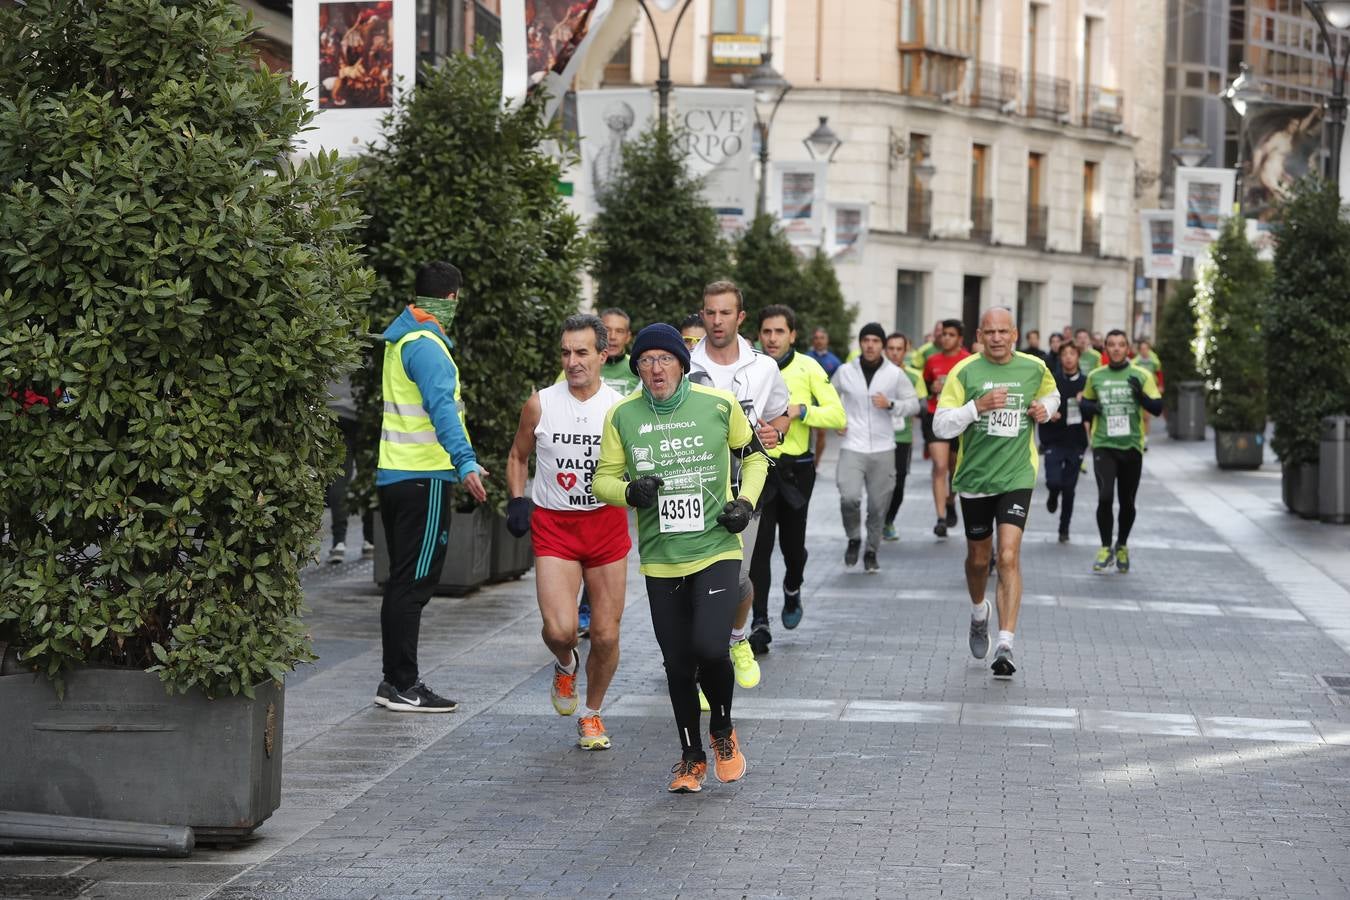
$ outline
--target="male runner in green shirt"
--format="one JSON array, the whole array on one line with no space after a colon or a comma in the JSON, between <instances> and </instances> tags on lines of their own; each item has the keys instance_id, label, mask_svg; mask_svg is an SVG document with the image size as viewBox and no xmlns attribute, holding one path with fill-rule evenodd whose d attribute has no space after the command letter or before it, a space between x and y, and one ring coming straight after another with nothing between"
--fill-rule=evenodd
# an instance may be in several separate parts
<instances>
[{"instance_id":1,"label":"male runner in green shirt","mask_svg":"<svg viewBox=\"0 0 1350 900\"><path fill-rule=\"evenodd\" d=\"M996 306L982 315L978 335L984 351L961 361L949 372L940 396L931 429L941 439L961 437L952 484L960 497L968 546L965 574L973 609L969 638L971 653L978 659L987 658L989 605L984 597L996 524L998 540L998 582L996 592L999 632L992 670L995 678L1009 679L1015 671L1012 648L1021 599L1020 548L1037 474L1038 454L1032 438L1033 423L1044 423L1058 410L1060 399L1054 378L1040 359L1014 350L1018 337L1011 309Z\"/></svg>"},{"instance_id":2,"label":"male runner in green shirt","mask_svg":"<svg viewBox=\"0 0 1350 900\"><path fill-rule=\"evenodd\" d=\"M1099 489L1097 517L1101 546L1093 565L1093 573L1103 574L1110 571L1113 559L1116 570L1123 574L1130 570L1127 542L1136 514L1135 499L1142 473L1142 453L1146 436L1142 414L1144 410L1156 416L1162 412L1162 400L1153 375L1128 360L1128 337L1118 328L1106 334L1107 364L1090 372L1083 392L1081 406L1084 418L1092 417L1091 440L1094 473ZM1120 505L1116 545L1112 545L1112 502L1118 493Z\"/></svg>"}]
</instances>

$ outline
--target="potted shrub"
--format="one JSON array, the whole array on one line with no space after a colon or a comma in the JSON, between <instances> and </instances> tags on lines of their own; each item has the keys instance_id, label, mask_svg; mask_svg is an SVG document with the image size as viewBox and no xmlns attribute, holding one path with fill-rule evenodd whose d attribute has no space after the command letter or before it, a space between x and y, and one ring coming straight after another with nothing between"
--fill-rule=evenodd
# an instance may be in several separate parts
<instances>
[{"instance_id":1,"label":"potted shrub","mask_svg":"<svg viewBox=\"0 0 1350 900\"><path fill-rule=\"evenodd\" d=\"M1295 513L1310 518L1318 516L1318 463L1322 418L1347 411L1350 394L1350 302L1350 226L1344 218L1336 185L1312 176L1299 182L1279 209L1274 271L1264 324L1273 433L1272 446L1281 461L1285 504Z\"/></svg>"},{"instance_id":2,"label":"potted shrub","mask_svg":"<svg viewBox=\"0 0 1350 900\"><path fill-rule=\"evenodd\" d=\"M1210 263L1204 267L1195 296L1202 351L1201 366L1208 390L1208 416L1215 430L1215 453L1220 469L1255 469L1262 464L1266 418L1265 346L1262 334L1262 314L1269 282L1269 266L1258 259L1245 234L1245 221L1237 215L1228 219L1210 250Z\"/></svg>"},{"instance_id":3,"label":"potted shrub","mask_svg":"<svg viewBox=\"0 0 1350 900\"><path fill-rule=\"evenodd\" d=\"M312 656L300 619L299 569L312 557L327 485L341 457L341 439L325 407L325 386L355 358L352 316L372 281L348 242L360 212L346 200L350 181L334 155L296 166L284 162L308 116L301 91L286 76L257 69L245 14L230 0L109 4L78 0L36 0L0 9L0 390L0 445L6 449L0 488L0 637L23 672L0 676L0 808L195 826L206 836L246 834L279 804L285 672Z\"/></svg>"},{"instance_id":4,"label":"potted shrub","mask_svg":"<svg viewBox=\"0 0 1350 900\"><path fill-rule=\"evenodd\" d=\"M1182 383L1192 384L1198 380L1194 346L1196 333L1195 315L1192 306L1196 284L1188 279L1174 283L1172 292L1163 306L1155 349L1165 376L1163 393L1168 434L1175 439L1179 438L1179 401ZM1203 439L1203 424L1201 424L1199 437Z\"/></svg>"},{"instance_id":5,"label":"potted shrub","mask_svg":"<svg viewBox=\"0 0 1350 900\"><path fill-rule=\"evenodd\" d=\"M423 67L416 86L402 98L402 106L385 121L386 142L362 157L363 202L368 216L363 234L368 258L378 277L367 311L373 329L380 330L413 298L414 271L421 262L440 258L454 263L465 277L459 307L449 332L462 382L468 432L481 463L488 472L489 509L457 506L452 517L450 548L441 584L458 593L489 578L493 524L505 502L505 459L517 427L521 408L535 386L552 382L559 372L558 328L581 302L580 278L589 248L557 187L561 162L548 152L564 135L542 120L540 96L507 110L501 106L500 57L479 47L478 55L453 54L438 67ZM372 485L381 408L381 345L367 366L353 376L353 387L368 443L358 462L366 486ZM373 490L366 488L366 503L374 503Z\"/></svg>"}]
</instances>

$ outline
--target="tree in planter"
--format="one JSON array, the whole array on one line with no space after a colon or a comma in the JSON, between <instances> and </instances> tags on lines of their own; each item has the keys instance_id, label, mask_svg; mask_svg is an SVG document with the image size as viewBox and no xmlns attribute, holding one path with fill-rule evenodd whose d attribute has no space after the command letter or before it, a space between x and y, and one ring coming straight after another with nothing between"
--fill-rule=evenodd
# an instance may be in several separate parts
<instances>
[{"instance_id":1,"label":"tree in planter","mask_svg":"<svg viewBox=\"0 0 1350 900\"><path fill-rule=\"evenodd\" d=\"M557 189L561 165L543 148L562 135L542 120L539 97L511 110L501 109L500 57L480 50L478 55L453 54L439 67L422 69L417 87L404 96L402 108L386 122L386 143L364 156L362 174L367 258L379 277L369 305L371 328L382 329L413 299L415 271L422 262L441 258L455 264L465 277L457 313L449 332L460 372L469 433L481 464L495 476L484 482L495 505L505 503L505 459L517 426L520 407L536 386L553 381L559 367L556 336L562 321L579 307L581 274L589 249ZM374 442L380 418L380 347L373 362L352 379L367 445L360 462L365 503L370 503L375 465Z\"/></svg>"},{"instance_id":2,"label":"tree in planter","mask_svg":"<svg viewBox=\"0 0 1350 900\"><path fill-rule=\"evenodd\" d=\"M1182 382L1199 380L1195 351L1196 321L1193 306L1196 284L1192 281L1178 281L1172 296L1167 299L1160 322L1156 352L1165 377L1164 402L1169 415L1175 414L1178 406L1179 386Z\"/></svg>"},{"instance_id":3,"label":"tree in planter","mask_svg":"<svg viewBox=\"0 0 1350 900\"><path fill-rule=\"evenodd\" d=\"M323 510L324 486L336 472L342 443L325 405L326 387L357 355L351 322L372 281L349 242L360 211L348 201L349 176L333 154L295 167L285 161L309 116L301 91L284 75L255 70L243 12L230 0L94 2L87 0L33 0L0 12L0 387L26 387L53 400L26 409L0 392L0 443L6 450L0 497L0 634L22 648L24 662L54 678L73 665L104 664L151 669L175 692L199 687L209 695L244 693L312 657L298 617L302 596L297 572L310 555Z\"/></svg>"},{"instance_id":4,"label":"tree in planter","mask_svg":"<svg viewBox=\"0 0 1350 900\"><path fill-rule=\"evenodd\" d=\"M634 330L655 322L677 323L699 307L703 285L729 276L727 243L722 237L716 214L703 198L700 181L687 173L678 134L654 128L624 147L622 172L607 189L604 208L594 219L590 232L598 241L592 272L597 284L596 308L619 307L632 317Z\"/></svg>"},{"instance_id":5,"label":"tree in planter","mask_svg":"<svg viewBox=\"0 0 1350 900\"><path fill-rule=\"evenodd\" d=\"M1275 426L1272 447L1286 467L1318 463L1321 421L1325 416L1350 412L1350 350L1346 339L1350 324L1350 225L1343 216L1336 185L1319 178L1301 179L1282 206L1277 225L1274 270L1264 324L1269 391L1272 398L1271 417Z\"/></svg>"},{"instance_id":6,"label":"tree in planter","mask_svg":"<svg viewBox=\"0 0 1350 900\"><path fill-rule=\"evenodd\" d=\"M1219 432L1263 432L1266 421L1266 398L1265 349L1262 334L1262 311L1269 283L1269 267L1260 260L1245 235L1245 221L1237 215L1227 220L1210 251L1210 264L1205 267L1196 292L1197 319L1201 349L1200 370L1207 383L1210 424Z\"/></svg>"}]
</instances>

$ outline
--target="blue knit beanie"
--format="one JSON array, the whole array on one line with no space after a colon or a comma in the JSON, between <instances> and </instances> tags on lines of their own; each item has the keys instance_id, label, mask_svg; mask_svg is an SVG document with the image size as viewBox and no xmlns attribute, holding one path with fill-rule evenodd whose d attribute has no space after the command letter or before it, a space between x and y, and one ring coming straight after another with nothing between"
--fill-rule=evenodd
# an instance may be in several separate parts
<instances>
[{"instance_id":1,"label":"blue knit beanie","mask_svg":"<svg viewBox=\"0 0 1350 900\"><path fill-rule=\"evenodd\" d=\"M668 351L680 361L683 371L687 374L690 370L690 353L679 331L666 323L656 323L647 326L638 333L630 352L629 367L635 375L638 371L638 359L646 351L656 349Z\"/></svg>"}]
</instances>

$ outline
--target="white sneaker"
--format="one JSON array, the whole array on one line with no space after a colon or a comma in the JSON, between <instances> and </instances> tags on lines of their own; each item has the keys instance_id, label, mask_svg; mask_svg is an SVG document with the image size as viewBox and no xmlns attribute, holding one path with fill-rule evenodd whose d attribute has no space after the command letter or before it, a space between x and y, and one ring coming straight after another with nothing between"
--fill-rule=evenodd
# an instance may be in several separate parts
<instances>
[{"instance_id":1,"label":"white sneaker","mask_svg":"<svg viewBox=\"0 0 1350 900\"><path fill-rule=\"evenodd\" d=\"M375 545L368 541L363 541L362 548L362 559L369 559L374 557L375 551Z\"/></svg>"},{"instance_id":2,"label":"white sneaker","mask_svg":"<svg viewBox=\"0 0 1350 900\"><path fill-rule=\"evenodd\" d=\"M344 542L336 542L331 549L327 561L330 565L336 565L344 562L346 550Z\"/></svg>"}]
</instances>

